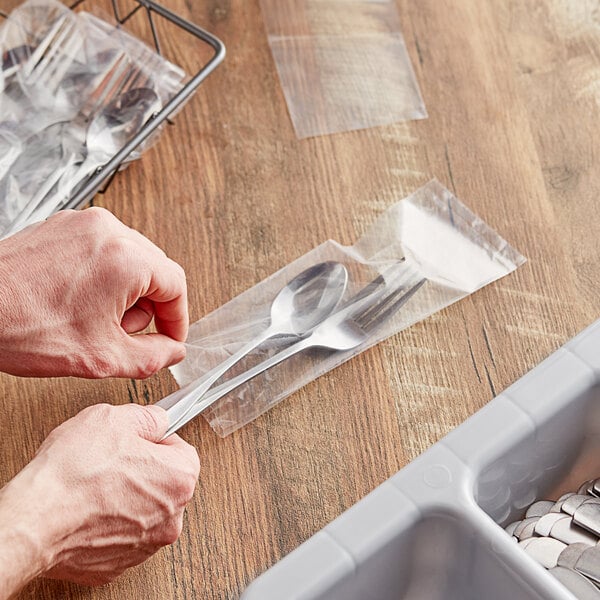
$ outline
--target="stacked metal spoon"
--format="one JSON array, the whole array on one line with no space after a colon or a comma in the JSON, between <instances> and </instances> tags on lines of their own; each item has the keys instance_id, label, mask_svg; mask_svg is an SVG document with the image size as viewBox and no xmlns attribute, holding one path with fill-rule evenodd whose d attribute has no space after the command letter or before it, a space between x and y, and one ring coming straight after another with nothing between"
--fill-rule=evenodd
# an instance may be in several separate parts
<instances>
[{"instance_id":1,"label":"stacked metal spoon","mask_svg":"<svg viewBox=\"0 0 600 600\"><path fill-rule=\"evenodd\" d=\"M579 599L600 599L600 478L586 481L576 492L566 493L556 500L539 500L530 505L522 520L510 523L505 529L515 540L523 550L548 570Z\"/></svg>"}]
</instances>

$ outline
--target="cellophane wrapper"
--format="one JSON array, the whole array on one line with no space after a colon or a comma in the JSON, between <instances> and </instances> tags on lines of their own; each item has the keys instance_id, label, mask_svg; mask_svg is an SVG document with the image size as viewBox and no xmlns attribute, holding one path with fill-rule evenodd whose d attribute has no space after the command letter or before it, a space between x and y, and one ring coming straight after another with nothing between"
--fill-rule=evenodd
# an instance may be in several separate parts
<instances>
[{"instance_id":1,"label":"cellophane wrapper","mask_svg":"<svg viewBox=\"0 0 600 600\"><path fill-rule=\"evenodd\" d=\"M349 351L336 351L321 347L305 350L257 376L220 399L202 413L219 436L226 436L261 415L298 389L372 346L508 274L525 262L525 258L438 182L433 180L409 196L388 208L352 246L344 246L332 240L328 240L193 324L190 329L185 360L171 369L178 383L183 386L201 377L254 338L269 326L272 301L286 284L306 269L325 261L340 261L348 271L348 283L341 305L380 275L398 268L408 280L426 279L424 283L397 313L372 333L364 343ZM262 344L222 377L217 385L263 361L294 341L290 338L275 337Z\"/></svg>"}]
</instances>

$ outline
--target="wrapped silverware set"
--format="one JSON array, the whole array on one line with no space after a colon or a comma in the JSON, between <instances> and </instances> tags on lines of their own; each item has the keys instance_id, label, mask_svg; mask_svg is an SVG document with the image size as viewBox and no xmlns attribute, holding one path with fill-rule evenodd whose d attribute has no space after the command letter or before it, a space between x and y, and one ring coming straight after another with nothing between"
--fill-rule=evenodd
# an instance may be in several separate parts
<instances>
[{"instance_id":1,"label":"wrapped silverware set","mask_svg":"<svg viewBox=\"0 0 600 600\"><path fill-rule=\"evenodd\" d=\"M72 207L70 201L77 190L137 134L182 87L185 73L133 36L88 12L74 12L56 0L30 0L13 11L0 28L0 46L2 50L2 70L0 78L0 235L5 237L30 223L44 219L61 208ZM127 160L137 159L148 145L151 135Z\"/></svg>"},{"instance_id":2,"label":"wrapped silverware set","mask_svg":"<svg viewBox=\"0 0 600 600\"><path fill-rule=\"evenodd\" d=\"M370 226L352 246L344 246L333 240L328 240L256 284L192 325L188 336L186 358L171 369L181 388L158 403L169 412L170 434L201 413L218 434L225 436L254 419L297 390L363 351L471 293L482 286L511 272L524 262L524 258L437 181L433 180L409 196L395 203Z\"/></svg>"},{"instance_id":3,"label":"wrapped silverware set","mask_svg":"<svg viewBox=\"0 0 600 600\"><path fill-rule=\"evenodd\" d=\"M404 265L404 258L393 265L346 301L342 301L348 276L345 266L335 261L320 263L302 272L286 285L273 300L269 327L227 359L203 376L163 399L158 404L167 410L170 426L164 437L168 437L190 420L234 389L293 356L310 348L321 348L336 352L351 351L368 342L378 328L386 324L425 283L426 279ZM206 394L212 385L227 371L263 342L274 337L279 337L281 347L274 355L217 387L211 394Z\"/></svg>"},{"instance_id":4,"label":"wrapped silverware set","mask_svg":"<svg viewBox=\"0 0 600 600\"><path fill-rule=\"evenodd\" d=\"M586 481L576 492L566 493L555 501L547 500L535 501L527 510L523 519L509 524L505 529L528 554L548 570L579 598L586 599L600 598L600 479Z\"/></svg>"}]
</instances>

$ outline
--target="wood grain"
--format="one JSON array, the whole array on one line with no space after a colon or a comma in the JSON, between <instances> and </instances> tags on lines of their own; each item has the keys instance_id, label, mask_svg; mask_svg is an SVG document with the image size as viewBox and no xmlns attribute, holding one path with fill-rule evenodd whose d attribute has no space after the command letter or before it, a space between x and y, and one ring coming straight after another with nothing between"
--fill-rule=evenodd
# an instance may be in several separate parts
<instances>
[{"instance_id":1,"label":"wood grain","mask_svg":"<svg viewBox=\"0 0 600 600\"><path fill-rule=\"evenodd\" d=\"M598 239L597 197L600 190L600 22L591 2L572 0L398 0L402 28L429 113L427 120L298 141L294 134L266 38L258 0L165 0L166 6L222 37L228 48L228 59L207 81L144 159L119 175L107 193L95 200L157 243L187 270L191 316L194 321L328 238L350 245L383 209L435 176L529 259L517 272L370 350L309 385L248 426L225 439L218 438L202 419L194 421L181 434L198 449L204 465L180 541L109 586L93 590L39 579L22 591L21 599L120 600L125 598L226 600L235 599L254 578L451 430L600 315L600 246ZM166 371L147 381L24 380L1 376L0 478L3 483L25 465L49 430L84 407L97 402L154 402L176 387ZM189 61L189 47L173 45L174 60Z\"/></svg>"}]
</instances>

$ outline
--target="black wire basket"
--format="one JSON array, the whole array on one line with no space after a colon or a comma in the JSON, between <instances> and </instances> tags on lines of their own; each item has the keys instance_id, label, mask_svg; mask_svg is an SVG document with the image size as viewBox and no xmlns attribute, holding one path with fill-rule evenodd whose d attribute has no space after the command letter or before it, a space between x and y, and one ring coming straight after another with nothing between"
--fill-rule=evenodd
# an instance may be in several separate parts
<instances>
[{"instance_id":1,"label":"black wire basket","mask_svg":"<svg viewBox=\"0 0 600 600\"><path fill-rule=\"evenodd\" d=\"M89 202L96 193L103 193L109 186L114 176L127 161L131 154L163 125L173 123L172 117L190 98L206 78L225 58L225 46L217 37L152 0L129 0L129 6L125 7L119 5L118 0L110 0L109 6L115 21L119 26L123 26L133 19L145 15L150 33L149 44L153 45L158 54L164 55L163 48L166 34L161 33L161 21L168 24L172 31L189 36L200 42L208 52L204 52L200 66L196 65L183 86L167 103L144 124L133 138L108 161L96 170L78 189L61 208L80 208ZM89 4L93 4L95 0L75 0L65 4L72 10ZM9 17L8 13L0 8L0 21Z\"/></svg>"}]
</instances>

